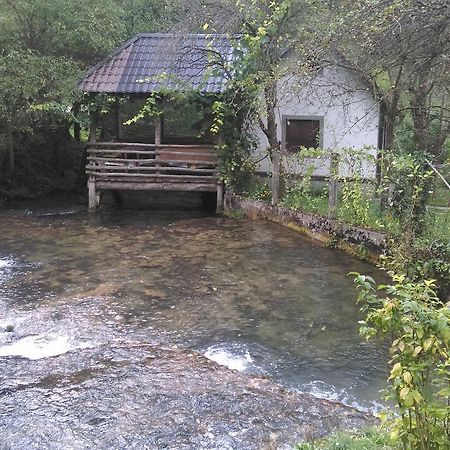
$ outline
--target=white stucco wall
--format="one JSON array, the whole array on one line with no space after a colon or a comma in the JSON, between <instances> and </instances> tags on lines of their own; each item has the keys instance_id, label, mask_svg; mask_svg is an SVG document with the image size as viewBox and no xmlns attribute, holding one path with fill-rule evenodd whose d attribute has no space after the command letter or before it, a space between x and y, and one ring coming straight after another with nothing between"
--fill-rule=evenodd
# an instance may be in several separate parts
<instances>
[{"instance_id":1,"label":"white stucco wall","mask_svg":"<svg viewBox=\"0 0 450 450\"><path fill-rule=\"evenodd\" d=\"M375 156L377 152L379 119L379 106L374 99L370 90L348 70L339 66L326 66L313 80L302 80L297 77L286 77L278 82L277 132L279 141L283 142L284 135L283 126L283 118L317 118L322 120L321 139L320 143L322 148L344 153L350 148L359 149L370 147L367 151ZM259 159L267 153L268 141L262 130L258 127L255 131L259 142L258 148L254 155L254 159ZM300 165L293 157L283 157L283 162L286 170L295 173L301 173L304 169L304 165ZM311 161L317 168L313 174L317 176L327 176L329 172L329 159ZM376 169L374 163L366 162L363 167L362 174L364 178L371 178L375 176ZM258 164L258 171L271 172L270 160L266 158ZM343 163L339 173L348 174L349 168Z\"/></svg>"}]
</instances>

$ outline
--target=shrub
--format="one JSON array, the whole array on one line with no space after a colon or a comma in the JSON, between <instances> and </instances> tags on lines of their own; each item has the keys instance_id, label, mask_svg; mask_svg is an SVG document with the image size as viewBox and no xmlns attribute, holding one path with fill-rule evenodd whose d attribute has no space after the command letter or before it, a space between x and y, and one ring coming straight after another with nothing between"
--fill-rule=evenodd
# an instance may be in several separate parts
<instances>
[{"instance_id":1,"label":"shrub","mask_svg":"<svg viewBox=\"0 0 450 450\"><path fill-rule=\"evenodd\" d=\"M379 335L393 338L390 349L392 357L390 375L388 379L390 386L386 393L386 399L393 400L396 405L396 414L387 412L380 417L392 426L392 438L400 441L405 449L429 450L447 449L450 438L450 308L438 299L433 281L410 282L404 275L391 275L394 285L379 285L378 290L384 295L379 295L374 288L374 279L355 273L355 281L360 291L358 299L366 313L366 319L361 322L360 333L368 339Z\"/></svg>"}]
</instances>

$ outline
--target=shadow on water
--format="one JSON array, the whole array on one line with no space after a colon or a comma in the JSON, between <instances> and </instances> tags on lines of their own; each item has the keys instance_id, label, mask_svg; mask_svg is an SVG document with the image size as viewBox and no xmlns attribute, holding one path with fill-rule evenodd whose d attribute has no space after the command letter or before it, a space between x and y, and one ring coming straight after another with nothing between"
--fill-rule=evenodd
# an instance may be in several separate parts
<instances>
[{"instance_id":1,"label":"shadow on water","mask_svg":"<svg viewBox=\"0 0 450 450\"><path fill-rule=\"evenodd\" d=\"M79 390L87 398L103 386L101 371L118 364L133 367L134 346L151 345L160 348L183 348L193 350L218 363L243 372L269 376L283 386L363 408L376 408L385 375L386 351L382 346L362 341L358 334L358 322L361 318L355 300L355 291L347 272L358 271L380 277L373 267L355 260L340 252L329 249L291 231L273 224L218 218L207 211L198 209L198 199L189 198L169 211L156 207L149 210L138 202L134 209L107 207L98 215L88 215L82 202L26 205L0 214L0 328L15 327L12 332L0 332L0 366L8 380L3 389L17 389L18 383L45 384L57 390L61 402L67 401L63 385L55 373L65 373L65 381L78 377ZM146 377L137 369L134 382L139 385ZM106 415L109 406L107 400L104 405ZM41 360L47 361L45 366L38 365ZM103 400L96 398L101 409Z\"/></svg>"}]
</instances>

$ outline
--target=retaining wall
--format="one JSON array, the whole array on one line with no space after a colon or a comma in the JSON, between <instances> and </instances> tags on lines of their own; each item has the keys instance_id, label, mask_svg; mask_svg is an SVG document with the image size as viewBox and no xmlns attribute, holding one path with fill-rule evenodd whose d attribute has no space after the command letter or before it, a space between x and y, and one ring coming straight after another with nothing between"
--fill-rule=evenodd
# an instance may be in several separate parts
<instances>
[{"instance_id":1,"label":"retaining wall","mask_svg":"<svg viewBox=\"0 0 450 450\"><path fill-rule=\"evenodd\" d=\"M379 255L384 251L386 244L385 235L380 232L360 227L353 226L343 223L338 220L315 214L296 211L278 206L273 206L263 201L251 200L240 197L228 191L225 196L225 213L232 213L238 211L242 211L248 219L253 220L262 219L277 223L303 233L328 245L337 247L349 252L363 259L372 260L377 260Z\"/></svg>"}]
</instances>

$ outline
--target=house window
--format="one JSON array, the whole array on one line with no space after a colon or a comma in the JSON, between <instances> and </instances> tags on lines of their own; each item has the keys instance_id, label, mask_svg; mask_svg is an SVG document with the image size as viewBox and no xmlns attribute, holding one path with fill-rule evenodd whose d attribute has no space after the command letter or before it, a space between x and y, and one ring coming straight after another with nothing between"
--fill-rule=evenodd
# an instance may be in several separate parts
<instances>
[{"instance_id":1,"label":"house window","mask_svg":"<svg viewBox=\"0 0 450 450\"><path fill-rule=\"evenodd\" d=\"M285 140L286 150L289 152L297 152L300 147L315 148L319 147L320 143L321 121L318 119L298 119L294 118L290 119L288 118L285 122Z\"/></svg>"}]
</instances>

